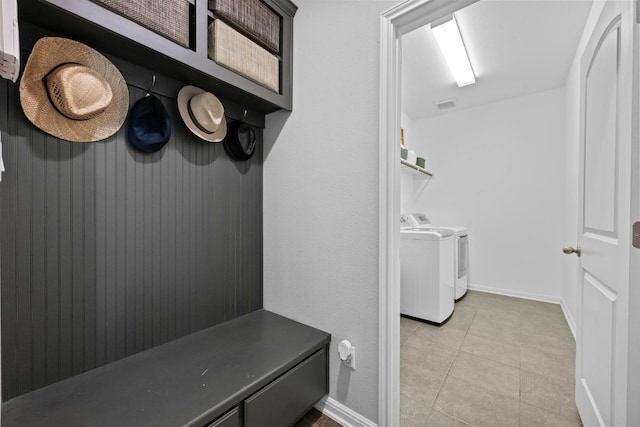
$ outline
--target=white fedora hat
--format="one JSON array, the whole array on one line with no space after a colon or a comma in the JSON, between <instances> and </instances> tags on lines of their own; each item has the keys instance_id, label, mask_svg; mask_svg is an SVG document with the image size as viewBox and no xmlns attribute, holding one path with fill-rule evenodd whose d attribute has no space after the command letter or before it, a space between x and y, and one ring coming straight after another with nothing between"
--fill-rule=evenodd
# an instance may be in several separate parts
<instances>
[{"instance_id":1,"label":"white fedora hat","mask_svg":"<svg viewBox=\"0 0 640 427\"><path fill-rule=\"evenodd\" d=\"M179 92L177 98L178 109L183 120L187 127L197 136L209 142L220 142L225 138L227 130L227 125L224 113L224 107L218 98L209 92L194 86L184 86Z\"/></svg>"}]
</instances>

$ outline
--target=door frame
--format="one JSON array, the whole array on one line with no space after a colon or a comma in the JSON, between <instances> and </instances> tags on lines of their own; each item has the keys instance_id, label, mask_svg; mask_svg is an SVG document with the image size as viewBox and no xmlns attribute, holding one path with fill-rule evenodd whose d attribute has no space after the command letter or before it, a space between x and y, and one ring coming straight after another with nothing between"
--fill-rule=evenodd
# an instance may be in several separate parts
<instances>
[{"instance_id":1,"label":"door frame","mask_svg":"<svg viewBox=\"0 0 640 427\"><path fill-rule=\"evenodd\" d=\"M380 41L379 140L379 301L378 426L397 426L400 415L400 287L399 236L398 230L400 218L400 154L401 80L401 36L480 0L408 0L382 13L380 21Z\"/></svg>"},{"instance_id":2,"label":"door frame","mask_svg":"<svg viewBox=\"0 0 640 427\"><path fill-rule=\"evenodd\" d=\"M630 219L631 223L640 222L640 51L640 0L635 0L634 5L634 18L633 30L634 56L633 61L634 67L633 71L634 75L632 92L634 97L633 102L633 115L635 119L632 130L631 164L631 201L630 205L631 211ZM640 286L631 286L632 283L636 283L640 275L640 254L632 246L630 260L630 274L631 278L628 295L630 301L640 301ZM632 361L628 365L628 375L629 381L627 385L628 395L628 401L635 402L640 402L640 364ZM640 354L640 334L637 329L629 334L628 348L629 354ZM627 410L627 424L632 425L640 425L640 407L636 405ZM629 325L640 325L640 310L629 310Z\"/></svg>"}]
</instances>

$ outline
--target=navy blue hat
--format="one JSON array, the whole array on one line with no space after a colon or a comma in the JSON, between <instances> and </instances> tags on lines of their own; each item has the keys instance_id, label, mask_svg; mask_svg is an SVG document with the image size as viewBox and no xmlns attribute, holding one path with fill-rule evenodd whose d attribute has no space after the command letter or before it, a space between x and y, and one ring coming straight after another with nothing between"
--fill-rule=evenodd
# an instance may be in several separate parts
<instances>
[{"instance_id":1,"label":"navy blue hat","mask_svg":"<svg viewBox=\"0 0 640 427\"><path fill-rule=\"evenodd\" d=\"M148 95L136 102L131 109L126 135L130 144L140 150L149 153L159 151L169 140L171 133L171 124L170 119L166 110L159 99L152 95Z\"/></svg>"}]
</instances>

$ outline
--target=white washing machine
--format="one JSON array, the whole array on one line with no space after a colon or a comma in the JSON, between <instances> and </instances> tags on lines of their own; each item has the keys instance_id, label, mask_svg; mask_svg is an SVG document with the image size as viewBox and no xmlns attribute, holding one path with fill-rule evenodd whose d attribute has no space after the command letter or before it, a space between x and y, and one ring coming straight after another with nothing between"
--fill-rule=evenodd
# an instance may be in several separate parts
<instances>
[{"instance_id":1,"label":"white washing machine","mask_svg":"<svg viewBox=\"0 0 640 427\"><path fill-rule=\"evenodd\" d=\"M455 302L459 301L466 295L468 288L469 249L469 236L468 231L465 227L457 226L445 226L433 225L424 213L415 213L406 216L407 221L412 227L422 229L444 228L452 230L456 236L454 247L455 259Z\"/></svg>"},{"instance_id":2,"label":"white washing machine","mask_svg":"<svg viewBox=\"0 0 640 427\"><path fill-rule=\"evenodd\" d=\"M451 317L454 309L454 248L455 234L449 229L419 229L408 227L404 223L400 232L401 300L401 315L434 324L441 325Z\"/></svg>"}]
</instances>

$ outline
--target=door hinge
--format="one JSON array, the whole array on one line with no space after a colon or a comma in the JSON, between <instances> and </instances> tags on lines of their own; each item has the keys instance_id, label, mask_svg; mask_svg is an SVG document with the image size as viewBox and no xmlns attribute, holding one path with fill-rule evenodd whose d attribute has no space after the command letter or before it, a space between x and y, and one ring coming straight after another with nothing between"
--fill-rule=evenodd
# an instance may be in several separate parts
<instances>
[{"instance_id":1,"label":"door hinge","mask_svg":"<svg viewBox=\"0 0 640 427\"><path fill-rule=\"evenodd\" d=\"M632 239L632 243L633 247L638 248L640 248L640 222L635 222L632 227L632 232L633 234Z\"/></svg>"}]
</instances>

